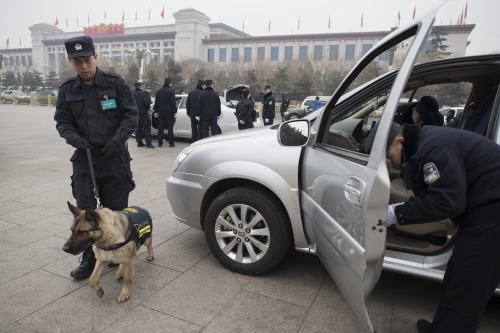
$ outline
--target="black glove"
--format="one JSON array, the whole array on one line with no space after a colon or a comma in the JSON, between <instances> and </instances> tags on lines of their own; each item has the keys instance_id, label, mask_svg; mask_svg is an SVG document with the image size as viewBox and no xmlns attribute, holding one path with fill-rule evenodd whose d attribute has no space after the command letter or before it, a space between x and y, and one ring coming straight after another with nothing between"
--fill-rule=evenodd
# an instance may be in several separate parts
<instances>
[{"instance_id":1,"label":"black glove","mask_svg":"<svg viewBox=\"0 0 500 333\"><path fill-rule=\"evenodd\" d=\"M74 140L74 141L72 145L76 148L79 149L83 149L92 148L92 147L89 142L85 139L79 136Z\"/></svg>"},{"instance_id":2,"label":"black glove","mask_svg":"<svg viewBox=\"0 0 500 333\"><path fill-rule=\"evenodd\" d=\"M121 151L122 146L119 142L115 140L111 140L101 151L103 154L103 158L106 159L116 156L118 156Z\"/></svg>"}]
</instances>

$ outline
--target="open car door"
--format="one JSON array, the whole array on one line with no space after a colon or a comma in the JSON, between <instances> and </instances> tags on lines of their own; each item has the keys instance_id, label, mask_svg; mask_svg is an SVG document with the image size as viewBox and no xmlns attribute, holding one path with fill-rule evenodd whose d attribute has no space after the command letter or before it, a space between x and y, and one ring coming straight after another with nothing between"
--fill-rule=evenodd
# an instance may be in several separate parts
<instances>
[{"instance_id":1,"label":"open car door","mask_svg":"<svg viewBox=\"0 0 500 333\"><path fill-rule=\"evenodd\" d=\"M321 117L313 127L309 143L303 150L301 165L301 197L304 226L310 242L316 246L316 252L359 319L363 328L370 332L374 330L364 303L380 277L385 250L387 209L390 193L390 184L386 161L386 145L389 129L400 98L422 45L426 40L432 26L438 7L424 16L394 31L368 51L337 88ZM392 85L380 121L371 153L367 154L337 146L328 137L335 134L332 125L343 116L336 113L347 113L345 106L337 108L339 99L370 63L387 55L389 51L392 57L398 57L402 64ZM363 92L359 92L342 101L341 105L350 104L348 100L356 99Z\"/></svg>"}]
</instances>

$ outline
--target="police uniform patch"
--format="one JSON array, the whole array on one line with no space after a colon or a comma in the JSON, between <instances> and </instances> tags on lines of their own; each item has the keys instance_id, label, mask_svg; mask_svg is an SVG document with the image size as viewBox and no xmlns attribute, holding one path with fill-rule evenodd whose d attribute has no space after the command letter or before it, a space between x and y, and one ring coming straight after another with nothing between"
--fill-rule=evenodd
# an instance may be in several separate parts
<instances>
[{"instance_id":1,"label":"police uniform patch","mask_svg":"<svg viewBox=\"0 0 500 333\"><path fill-rule=\"evenodd\" d=\"M430 185L437 181L440 177L440 174L438 169L434 163L430 162L425 164L423 168L423 172L424 180L426 184Z\"/></svg>"}]
</instances>

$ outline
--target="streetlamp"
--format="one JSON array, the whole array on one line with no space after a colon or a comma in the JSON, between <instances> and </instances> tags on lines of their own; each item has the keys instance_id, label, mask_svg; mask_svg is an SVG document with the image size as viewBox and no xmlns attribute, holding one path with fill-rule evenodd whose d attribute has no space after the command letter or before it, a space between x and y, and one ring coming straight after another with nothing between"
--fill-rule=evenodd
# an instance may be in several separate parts
<instances>
[{"instance_id":1,"label":"streetlamp","mask_svg":"<svg viewBox=\"0 0 500 333\"><path fill-rule=\"evenodd\" d=\"M135 49L129 49L129 53L133 54L137 60L139 64L139 81L142 83L145 70L145 60L148 55L153 56L158 55L150 50L141 46L139 48Z\"/></svg>"}]
</instances>

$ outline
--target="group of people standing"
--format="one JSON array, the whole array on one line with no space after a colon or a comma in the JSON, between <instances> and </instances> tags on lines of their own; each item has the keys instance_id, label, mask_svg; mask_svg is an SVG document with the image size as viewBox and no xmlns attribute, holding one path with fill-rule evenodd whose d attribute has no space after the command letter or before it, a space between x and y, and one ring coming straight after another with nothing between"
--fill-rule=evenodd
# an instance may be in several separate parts
<instances>
[{"instance_id":1,"label":"group of people standing","mask_svg":"<svg viewBox=\"0 0 500 333\"><path fill-rule=\"evenodd\" d=\"M217 122L218 118L221 114L221 105L219 95L214 89L212 80L198 80L196 88L189 92L186 103L186 111L191 120L192 136L192 141L194 142L198 140L209 136L209 132L213 135L221 134L221 130Z\"/></svg>"}]
</instances>

